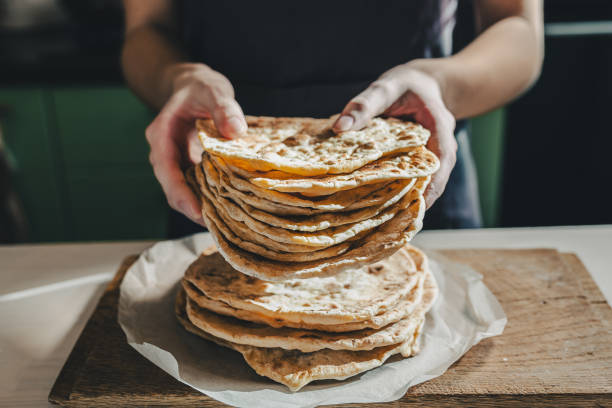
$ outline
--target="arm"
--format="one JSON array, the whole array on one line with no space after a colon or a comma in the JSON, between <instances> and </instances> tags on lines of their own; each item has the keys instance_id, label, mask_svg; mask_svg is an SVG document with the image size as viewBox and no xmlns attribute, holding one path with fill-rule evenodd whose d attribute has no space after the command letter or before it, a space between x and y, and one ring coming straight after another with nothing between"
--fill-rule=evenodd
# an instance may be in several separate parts
<instances>
[{"instance_id":1,"label":"arm","mask_svg":"<svg viewBox=\"0 0 612 408\"><path fill-rule=\"evenodd\" d=\"M432 135L427 147L439 156L441 164L440 169L434 175L425 195L428 208L442 194L456 160L457 145L453 134L456 118L463 118L480 114L508 102L529 87L538 78L543 56L542 0L476 0L476 21L480 35L462 51L448 58L419 59L397 66L386 72L366 89L347 104L334 126L335 130L342 131L363 127L372 117L382 114L393 116L411 115L431 131Z\"/></svg>"},{"instance_id":2,"label":"arm","mask_svg":"<svg viewBox=\"0 0 612 408\"><path fill-rule=\"evenodd\" d=\"M148 0L144 2L137 0L124 0L125 18L125 37L122 51L121 60L124 75L128 84L135 93L149 105L159 110L171 96L172 88L172 70L186 60L176 41L175 12L170 1L162 0Z\"/></svg>"},{"instance_id":3,"label":"arm","mask_svg":"<svg viewBox=\"0 0 612 408\"><path fill-rule=\"evenodd\" d=\"M445 104L457 119L475 116L505 104L519 95L535 82L540 73L544 53L543 34L543 14L541 1L531 0L518 1L510 0L477 0L475 4L476 23L479 36L470 44L460 52L448 58L412 61L413 66L433 76L439 84Z\"/></svg>"},{"instance_id":4,"label":"arm","mask_svg":"<svg viewBox=\"0 0 612 408\"><path fill-rule=\"evenodd\" d=\"M211 117L222 134L228 137L235 137L246 131L247 126L241 108L235 100L233 87L225 77L204 64L187 62L175 38L175 18L171 0L124 0L126 31L121 60L125 77L129 85L138 96L151 106L161 111L147 128L145 134L150 147L149 160L171 207L200 223L202 218L198 201L184 180L183 169L200 160L202 151L194 127L194 119L202 117Z\"/></svg>"}]
</instances>

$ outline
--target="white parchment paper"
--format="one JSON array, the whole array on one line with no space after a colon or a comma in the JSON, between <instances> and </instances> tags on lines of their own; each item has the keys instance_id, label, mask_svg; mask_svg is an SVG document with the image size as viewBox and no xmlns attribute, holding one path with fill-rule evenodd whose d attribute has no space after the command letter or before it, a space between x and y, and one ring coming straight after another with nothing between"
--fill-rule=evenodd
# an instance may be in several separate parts
<instances>
[{"instance_id":1,"label":"white parchment paper","mask_svg":"<svg viewBox=\"0 0 612 408\"><path fill-rule=\"evenodd\" d=\"M415 357L404 359L393 357L380 367L343 381L324 381L308 385L295 394L283 386L258 375L248 367L239 353L213 344L185 331L174 316L174 302L179 280L190 263L196 259L200 251L213 243L210 233L201 233L180 240L160 242L144 252L126 274L120 288L119 312L118 319L130 345L156 365L178 380L217 400L239 407L312 407L325 404L382 402L400 399L409 387L441 375L470 348L484 338L501 334L507 321L506 317L498 301L482 282L482 276L469 267L451 261L432 251L426 251L431 260L432 270L440 288L440 296L427 317L421 341L421 352Z\"/></svg>"}]
</instances>

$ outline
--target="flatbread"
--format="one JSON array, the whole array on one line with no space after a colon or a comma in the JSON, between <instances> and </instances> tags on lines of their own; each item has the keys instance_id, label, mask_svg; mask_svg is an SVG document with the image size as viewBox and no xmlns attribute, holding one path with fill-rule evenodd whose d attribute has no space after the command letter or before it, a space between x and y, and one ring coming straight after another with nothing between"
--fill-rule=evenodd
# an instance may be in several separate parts
<instances>
[{"instance_id":1,"label":"flatbread","mask_svg":"<svg viewBox=\"0 0 612 408\"><path fill-rule=\"evenodd\" d=\"M247 228L272 240L285 244L302 245L317 248L327 247L339 244L353 238L359 234L370 230L390 220L400 211L406 208L422 194L427 183L427 179L419 179L414 188L403 197L395 204L381 211L376 215L357 222L349 223L311 232L272 226L254 218L233 202L220 196L214 197L211 191L205 185L202 192L212 201L217 201L217 211L227 224L231 223L228 218L232 219L236 222L245 224Z\"/></svg>"},{"instance_id":2,"label":"flatbread","mask_svg":"<svg viewBox=\"0 0 612 408\"><path fill-rule=\"evenodd\" d=\"M219 253L203 255L191 264L185 273L184 278L210 299L221 301L234 308L248 311L283 322L334 325L370 320L393 308L415 287L425 272L422 263L417 265L413 259L418 259L421 251L410 246L406 246L388 258L370 265L346 271L330 277L303 279L294 279L272 282L245 275L232 268Z\"/></svg>"},{"instance_id":3,"label":"flatbread","mask_svg":"<svg viewBox=\"0 0 612 408\"><path fill-rule=\"evenodd\" d=\"M347 251L351 245L350 241L345 243L315 251L307 252L292 252L278 251L244 239L234 233L219 217L206 198L202 198L207 211L202 214L213 222L227 240L236 245L242 249L266 258L283 262L303 262L311 260L316 260L328 258L339 255Z\"/></svg>"},{"instance_id":4,"label":"flatbread","mask_svg":"<svg viewBox=\"0 0 612 408\"><path fill-rule=\"evenodd\" d=\"M345 225L366 220L376 216L385 209L395 204L407 194L415 184L416 179L409 180L402 180L404 186L387 200L381 204L349 211L327 212L318 214L306 215L277 215L272 212L261 210L247 203L236 197L231 197L231 202L226 208L237 207L254 219L270 226L297 231L310 232L319 231L338 226ZM228 201L219 188L208 182L209 189L215 196L220 205L224 205L224 202ZM267 191L282 194L271 190L264 190ZM387 190L386 185L381 189ZM240 221L240 218L232 217L237 220Z\"/></svg>"},{"instance_id":5,"label":"flatbread","mask_svg":"<svg viewBox=\"0 0 612 408\"><path fill-rule=\"evenodd\" d=\"M264 189L253 185L238 177L234 178L242 180L242 190L236 188L231 184L230 177L224 172L217 169L211 160L204 155L201 165L209 185L217 191L219 195L231 199L238 204L247 205L252 208L269 213L277 215L301 216L306 217L327 212L354 211L362 208L379 206L385 208L397 201L413 187L416 179L397 180L386 183L371 184L350 190L344 190L327 196L313 197L308 198L299 195Z\"/></svg>"},{"instance_id":6,"label":"flatbread","mask_svg":"<svg viewBox=\"0 0 612 408\"><path fill-rule=\"evenodd\" d=\"M213 223L204 219L217 246L224 257L233 267L242 273L260 278L265 280L276 281L285 279L329 276L351 268L357 268L377 261L389 256L410 241L415 234L422 228L422 221L425 209L425 199L421 196L407 208L399 212L389 221L375 229L363 239L355 242L351 249L341 255L323 260L308 262L282 263L271 261L240 249L233 245L225 239Z\"/></svg>"},{"instance_id":7,"label":"flatbread","mask_svg":"<svg viewBox=\"0 0 612 408\"><path fill-rule=\"evenodd\" d=\"M223 217L219 216L219 211L223 211L221 205L215 201L211 201L212 195L207 189L205 178L202 177L200 168L196 168L196 172L201 193L199 197L202 207L202 213L207 222L211 222L228 241L246 251L257 254L262 257L278 261L287 262L303 262L328 258L339 255L347 251L350 247L351 243L347 242L319 250L314 250L310 247L306 247L281 244L266 237L249 230L247 226L243 223L233 222L229 219L231 226L228 226ZM297 249L300 251L292 252L289 251L293 249Z\"/></svg>"},{"instance_id":8,"label":"flatbread","mask_svg":"<svg viewBox=\"0 0 612 408\"><path fill-rule=\"evenodd\" d=\"M345 252L350 246L352 241L356 241L367 235L368 231L364 230L356 234L345 242L316 248L299 244L289 244L276 241L251 229L248 224L234 219L227 213L229 205L236 206L223 199L221 203L218 196L213 194L200 168L196 167L196 177L198 183L203 216L215 225L227 240L241 248L266 258L283 261L300 262L328 258Z\"/></svg>"},{"instance_id":9,"label":"flatbread","mask_svg":"<svg viewBox=\"0 0 612 408\"><path fill-rule=\"evenodd\" d=\"M388 207L395 204L410 191L411 183L409 183L406 189L382 205L362 208L357 210L342 212L335 212L315 214L308 216L277 215L254 207L238 199L232 199L244 212L254 219L271 226L281 228L297 231L308 232L313 232L366 220L376 216ZM218 197L221 193L214 191Z\"/></svg>"},{"instance_id":10,"label":"flatbread","mask_svg":"<svg viewBox=\"0 0 612 408\"><path fill-rule=\"evenodd\" d=\"M439 167L439 159L422 145L411 150L382 158L348 174L330 175L318 177L301 177L276 171L268 172L256 172L248 171L227 163L228 170L237 174L251 183L262 188L282 192L306 194L315 196L336 193L340 191L354 189L361 186L393 180L406 179L429 176L437 171Z\"/></svg>"},{"instance_id":11,"label":"flatbread","mask_svg":"<svg viewBox=\"0 0 612 408\"><path fill-rule=\"evenodd\" d=\"M191 302L218 315L229 316L235 321L237 320L251 323L270 328L285 328L302 329L310 332L343 333L348 336L350 332L364 332L364 329L370 329L380 330L414 314L419 306L429 300L422 300L426 290L431 294L432 290L437 297L437 288L431 271L425 271L419 275L418 281L411 291L392 307L377 315L367 320L338 324L320 324L286 321L248 310L234 308L226 303L207 297L191 283L185 279L180 280L182 287Z\"/></svg>"},{"instance_id":12,"label":"flatbread","mask_svg":"<svg viewBox=\"0 0 612 408\"><path fill-rule=\"evenodd\" d=\"M271 327L288 327L311 330L319 330L329 332L347 332L366 329L379 329L406 317L411 314L422 299L424 282L432 272L427 271L421 274L417 283L408 294L403 297L392 307L366 320L337 324L320 324L288 321L278 318L271 317L261 313L235 308L224 302L207 297L191 283L183 278L182 285L189 298L200 306L221 315L230 316L247 321L267 325Z\"/></svg>"},{"instance_id":13,"label":"flatbread","mask_svg":"<svg viewBox=\"0 0 612 408\"><path fill-rule=\"evenodd\" d=\"M331 129L333 119L257 117L245 116L249 128L245 136L230 140L220 135L216 128L212 119L200 119L195 122L204 151L221 157L235 165L251 171L261 171L278 170L303 176L349 173L386 155L426 144L430 134L428 130L413 122L406 122L393 118L374 118L362 130L342 132L336 135Z\"/></svg>"},{"instance_id":14,"label":"flatbread","mask_svg":"<svg viewBox=\"0 0 612 408\"><path fill-rule=\"evenodd\" d=\"M227 226L217 213L215 208L215 204L210 202L203 194L200 185L201 179L201 170L198 165L187 169L185 172L186 181L198 198L201 204L203 217L205 222L208 226L215 223L217 233L221 233L233 244L243 249L277 261L284 261L299 262L305 260L309 260L320 259L337 255L343 253L351 246L348 242L334 247L327 248L317 251L313 251L311 247L299 245L292 245L282 244L249 230L247 226L242 223L234 223L231 228ZM199 177L200 181L196 181Z\"/></svg>"},{"instance_id":15,"label":"flatbread","mask_svg":"<svg viewBox=\"0 0 612 408\"><path fill-rule=\"evenodd\" d=\"M212 335L234 343L269 348L279 347L288 350L299 350L305 353L326 349L337 350L371 350L375 348L402 343L410 339L433 303L437 294L437 288L430 286L425 288L422 300L416 307L413 313L407 317L380 329L367 329L350 332L332 333L324 331L307 330L284 327L276 328L265 325L250 322L218 314L201 307L191 299L187 297L187 316L194 325Z\"/></svg>"},{"instance_id":16,"label":"flatbread","mask_svg":"<svg viewBox=\"0 0 612 408\"><path fill-rule=\"evenodd\" d=\"M247 193L251 193L261 198L282 204L328 211L341 211L355 205L363 200L368 196L370 201L376 197L373 193L382 190L393 182L389 181L366 185L353 189L340 191L331 195L311 197L306 197L299 194L285 193L262 188L252 184L230 171L229 168L221 158L209 155L204 153L202 157L202 164L204 171L209 173L209 179L211 176L215 179L222 177L237 190ZM403 188L409 181L402 180L394 183L394 191ZM211 181L211 184L218 184L218 182Z\"/></svg>"},{"instance_id":17,"label":"flatbread","mask_svg":"<svg viewBox=\"0 0 612 408\"><path fill-rule=\"evenodd\" d=\"M201 202L203 215L205 219L220 219L231 230L233 235L240 237L243 241L255 243L266 248L282 252L309 253L313 251L312 246L294 243L283 243L272 239L249 228L247 224L233 220L228 213L227 208L220 204L212 194L208 188L206 180L202 175L199 167L196 167L195 172L199 189L198 189ZM217 228L223 228L222 226Z\"/></svg>"},{"instance_id":18,"label":"flatbread","mask_svg":"<svg viewBox=\"0 0 612 408\"><path fill-rule=\"evenodd\" d=\"M409 357L417 353L419 349L419 338L422 328L422 324L415 332L411 340L400 344L382 347L367 351L332 350L326 349L310 353L303 353L297 350L285 350L281 348L265 348L243 345L227 341L209 334L195 326L187 317L185 311L185 294L181 289L177 297L175 312L178 320L186 330L201 337L217 344L240 352L247 363L258 374L285 385L293 392L297 391L312 381L330 379L341 380L382 365L387 359L393 355L401 353L405 357Z\"/></svg>"},{"instance_id":19,"label":"flatbread","mask_svg":"<svg viewBox=\"0 0 612 408\"><path fill-rule=\"evenodd\" d=\"M278 203L258 196L250 192L245 192L235 189L229 182L227 176L222 175L219 181L220 188L218 188L219 194L224 197L229 198L235 201L239 200L261 210L280 215L291 215L306 216L328 212L327 210L310 208L306 207L301 207ZM214 181L210 180L207 175L208 184L212 186L215 185Z\"/></svg>"}]
</instances>

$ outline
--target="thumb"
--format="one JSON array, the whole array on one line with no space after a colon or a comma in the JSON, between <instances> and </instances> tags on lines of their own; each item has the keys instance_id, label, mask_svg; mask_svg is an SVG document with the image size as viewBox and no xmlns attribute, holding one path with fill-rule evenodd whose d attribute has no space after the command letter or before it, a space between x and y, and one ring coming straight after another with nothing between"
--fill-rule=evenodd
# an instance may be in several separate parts
<instances>
[{"instance_id":1,"label":"thumb","mask_svg":"<svg viewBox=\"0 0 612 408\"><path fill-rule=\"evenodd\" d=\"M211 115L217 129L221 135L229 139L238 138L246 133L248 126L241 108L233 97L216 102L211 108Z\"/></svg>"},{"instance_id":2,"label":"thumb","mask_svg":"<svg viewBox=\"0 0 612 408\"><path fill-rule=\"evenodd\" d=\"M361 129L374 117L384 112L402 93L400 88L392 78L381 78L374 82L365 90L350 101L346 106L333 126L333 130L337 132Z\"/></svg>"}]
</instances>

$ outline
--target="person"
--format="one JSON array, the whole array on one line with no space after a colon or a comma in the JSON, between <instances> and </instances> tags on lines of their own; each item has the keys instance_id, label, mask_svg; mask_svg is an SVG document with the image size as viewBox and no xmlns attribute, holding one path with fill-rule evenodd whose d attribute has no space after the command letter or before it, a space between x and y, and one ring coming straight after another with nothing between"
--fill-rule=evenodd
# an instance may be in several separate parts
<instances>
[{"instance_id":1,"label":"person","mask_svg":"<svg viewBox=\"0 0 612 408\"><path fill-rule=\"evenodd\" d=\"M341 112L332 128L337 132L360 128L377 115L410 117L432 131L427 147L439 156L441 163L425 194L428 210L425 225L435 228L474 227L481 225L473 161L470 154L464 119L480 114L505 104L527 89L539 77L543 56L543 6L541 0L473 0L476 38L460 51L451 55L453 30L457 5L457 0L429 0L391 1L344 0L297 2L275 0L262 2L182 0L124 0L126 30L122 53L122 66L127 83L139 97L160 112L144 132L150 147L150 163L171 207L203 226L198 201L185 182L183 170L192 163L199 162L202 151L194 127L195 118L210 117L225 138L239 138L248 129L243 115L328 117ZM174 229L175 236L190 232L188 227Z\"/></svg>"}]
</instances>

